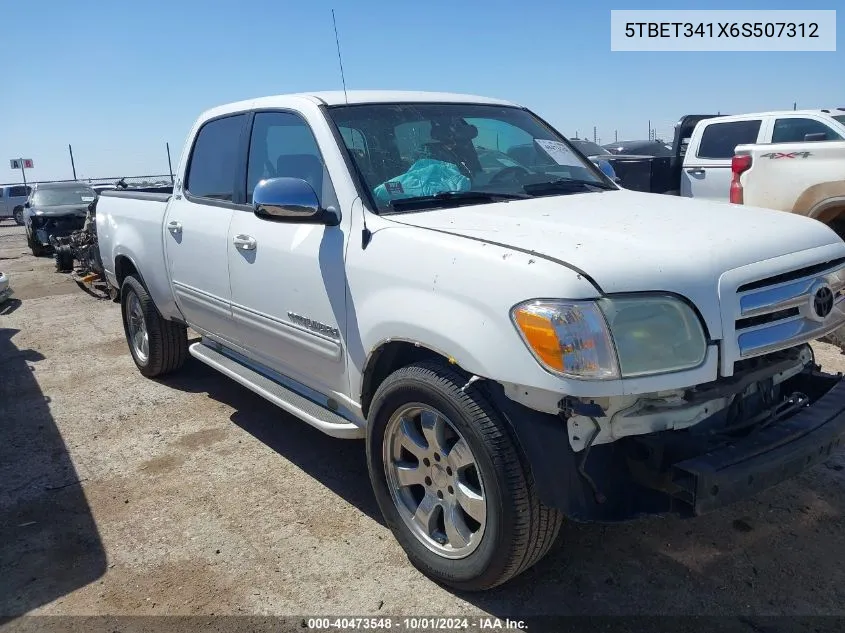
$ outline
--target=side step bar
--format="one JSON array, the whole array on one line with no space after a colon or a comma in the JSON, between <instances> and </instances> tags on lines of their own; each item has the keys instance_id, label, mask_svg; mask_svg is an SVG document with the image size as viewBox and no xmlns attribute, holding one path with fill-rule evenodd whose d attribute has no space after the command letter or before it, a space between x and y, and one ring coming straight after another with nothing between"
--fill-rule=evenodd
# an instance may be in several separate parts
<instances>
[{"instance_id":1,"label":"side step bar","mask_svg":"<svg viewBox=\"0 0 845 633\"><path fill-rule=\"evenodd\" d=\"M342 417L297 393L202 343L197 342L188 347L191 355L271 402L291 414L301 419L329 435L337 438L350 439L365 437L365 431Z\"/></svg>"}]
</instances>

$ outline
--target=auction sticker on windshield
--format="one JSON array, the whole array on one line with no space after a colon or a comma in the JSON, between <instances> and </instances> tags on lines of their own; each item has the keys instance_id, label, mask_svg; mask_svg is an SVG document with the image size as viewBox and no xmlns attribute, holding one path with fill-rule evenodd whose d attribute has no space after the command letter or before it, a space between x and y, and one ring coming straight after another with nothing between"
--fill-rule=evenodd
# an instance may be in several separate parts
<instances>
[{"instance_id":1,"label":"auction sticker on windshield","mask_svg":"<svg viewBox=\"0 0 845 633\"><path fill-rule=\"evenodd\" d=\"M565 143L557 141L549 140L535 139L536 144L542 148L557 164L567 166L582 166L582 163L568 147Z\"/></svg>"}]
</instances>

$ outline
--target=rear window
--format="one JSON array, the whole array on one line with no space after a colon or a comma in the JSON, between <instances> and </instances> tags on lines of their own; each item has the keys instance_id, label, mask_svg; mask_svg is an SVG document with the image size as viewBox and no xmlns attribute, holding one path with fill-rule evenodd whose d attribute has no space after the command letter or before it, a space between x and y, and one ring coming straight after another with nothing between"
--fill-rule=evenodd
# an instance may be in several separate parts
<instances>
[{"instance_id":1,"label":"rear window","mask_svg":"<svg viewBox=\"0 0 845 633\"><path fill-rule=\"evenodd\" d=\"M718 123L711 123L705 127L697 153L697 158L716 159L728 159L732 158L737 145L756 143L761 123L760 119Z\"/></svg>"},{"instance_id":2,"label":"rear window","mask_svg":"<svg viewBox=\"0 0 845 633\"><path fill-rule=\"evenodd\" d=\"M9 188L9 197L24 197L28 196L30 192L30 188L26 186L14 186Z\"/></svg>"},{"instance_id":3,"label":"rear window","mask_svg":"<svg viewBox=\"0 0 845 633\"><path fill-rule=\"evenodd\" d=\"M228 201L233 199L235 176L238 160L238 151L241 134L246 115L241 114L213 120L203 125L197 135L190 161L186 184L186 189L191 195Z\"/></svg>"},{"instance_id":4,"label":"rear window","mask_svg":"<svg viewBox=\"0 0 845 633\"><path fill-rule=\"evenodd\" d=\"M813 119L794 117L776 119L774 126L772 137L772 143L804 142L807 135L813 134L817 135L824 134L824 138L819 138L814 140L842 140L841 136L835 132L827 125L819 121Z\"/></svg>"},{"instance_id":5,"label":"rear window","mask_svg":"<svg viewBox=\"0 0 845 633\"><path fill-rule=\"evenodd\" d=\"M836 115L831 118L833 118L839 122L843 124L845 124L845 115Z\"/></svg>"}]
</instances>

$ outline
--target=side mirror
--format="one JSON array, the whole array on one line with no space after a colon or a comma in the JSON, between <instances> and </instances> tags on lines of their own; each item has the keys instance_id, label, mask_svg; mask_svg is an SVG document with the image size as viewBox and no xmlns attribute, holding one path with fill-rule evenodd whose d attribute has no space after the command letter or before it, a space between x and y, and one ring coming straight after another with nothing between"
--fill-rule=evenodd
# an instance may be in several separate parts
<instances>
[{"instance_id":1,"label":"side mirror","mask_svg":"<svg viewBox=\"0 0 845 633\"><path fill-rule=\"evenodd\" d=\"M298 178L281 177L261 180L256 186L253 193L253 210L256 216L263 219L285 222L295 222L333 225L338 223L337 213L331 209L322 209L317 194L308 182Z\"/></svg>"},{"instance_id":2,"label":"side mirror","mask_svg":"<svg viewBox=\"0 0 845 633\"><path fill-rule=\"evenodd\" d=\"M827 140L827 134L823 132L818 133L804 134L804 142L814 142L823 141Z\"/></svg>"},{"instance_id":3,"label":"side mirror","mask_svg":"<svg viewBox=\"0 0 845 633\"><path fill-rule=\"evenodd\" d=\"M24 203L24 207L27 208L31 208L31 204L29 200L28 200Z\"/></svg>"}]
</instances>

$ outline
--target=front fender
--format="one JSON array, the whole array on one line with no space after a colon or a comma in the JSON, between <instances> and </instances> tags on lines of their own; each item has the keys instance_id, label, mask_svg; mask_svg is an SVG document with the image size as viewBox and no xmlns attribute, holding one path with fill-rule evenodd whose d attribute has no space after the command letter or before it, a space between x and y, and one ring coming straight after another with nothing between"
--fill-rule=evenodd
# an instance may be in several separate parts
<instances>
[{"instance_id":1,"label":"front fender","mask_svg":"<svg viewBox=\"0 0 845 633\"><path fill-rule=\"evenodd\" d=\"M412 341L452 359L465 371L484 377L556 391L565 389L567 381L544 370L526 347L510 319L510 309L519 302L535 298L593 299L598 292L588 280L562 265L504 247L411 227L393 227L380 229L366 250L350 249L347 261L349 292L347 303L349 318L347 335L350 360L350 390L356 396L361 394L363 372L368 360L386 340Z\"/></svg>"}]
</instances>

